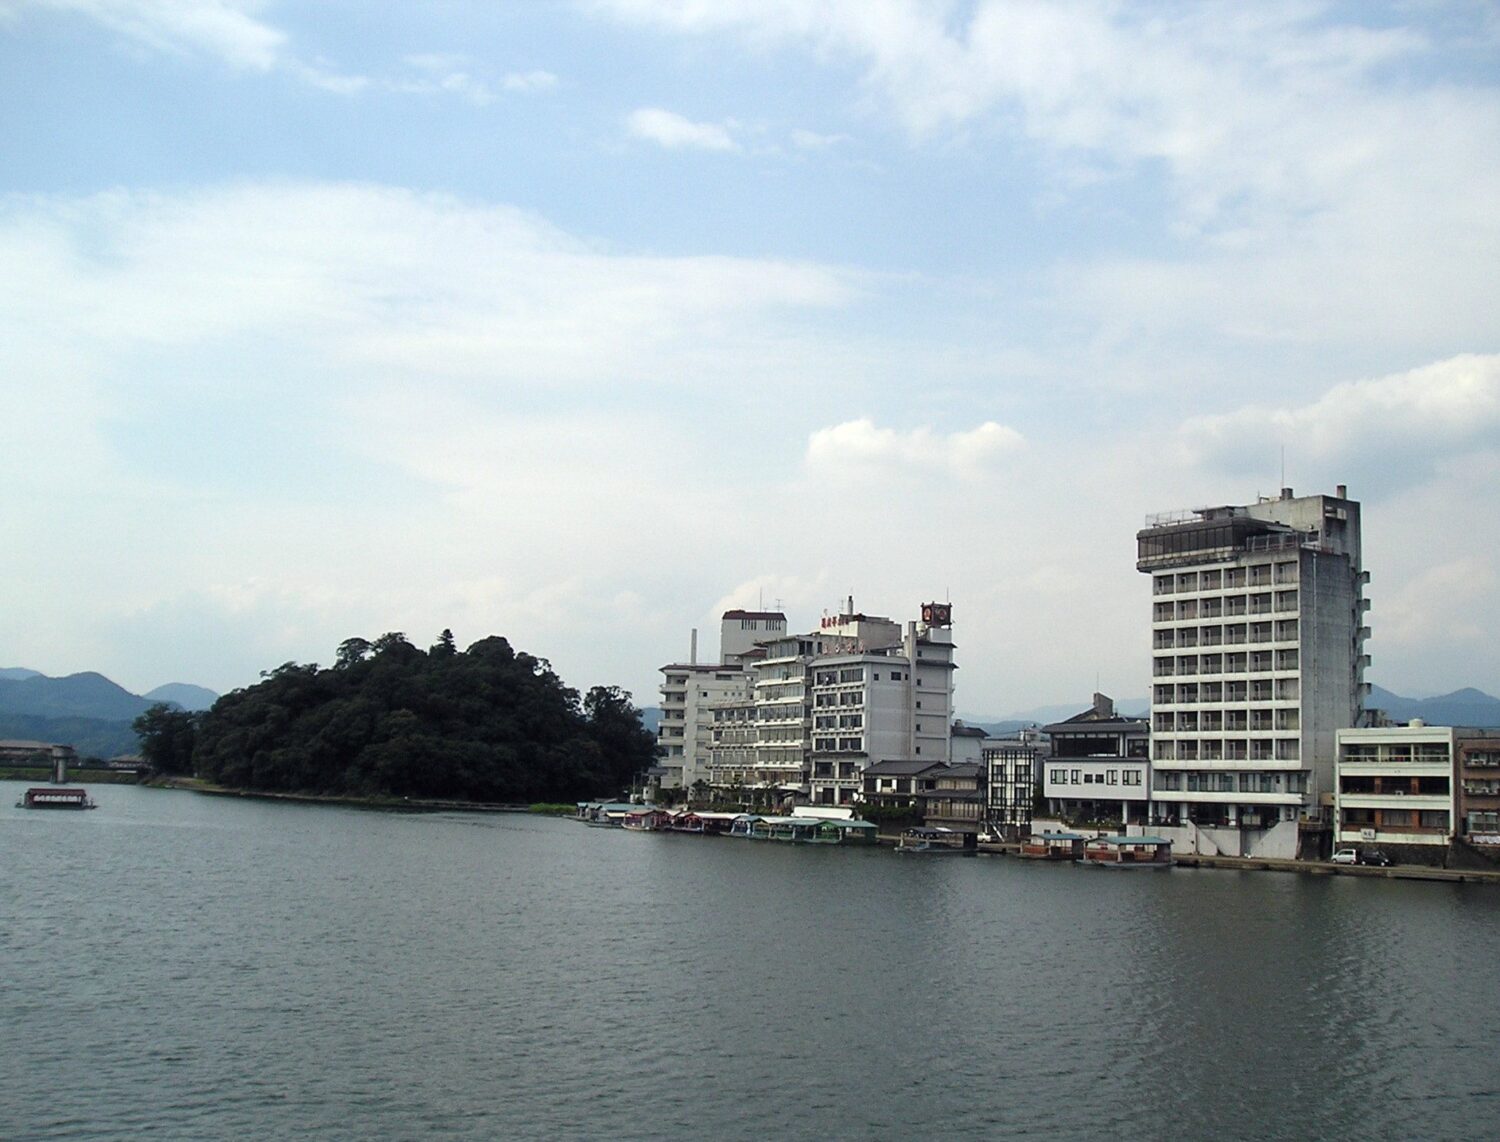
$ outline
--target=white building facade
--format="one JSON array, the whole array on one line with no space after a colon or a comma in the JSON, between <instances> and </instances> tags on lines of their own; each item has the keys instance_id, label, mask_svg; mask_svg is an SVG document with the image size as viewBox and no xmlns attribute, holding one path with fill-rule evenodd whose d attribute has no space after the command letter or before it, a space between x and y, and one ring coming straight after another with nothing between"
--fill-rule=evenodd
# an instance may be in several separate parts
<instances>
[{"instance_id":1,"label":"white building facade","mask_svg":"<svg viewBox=\"0 0 1500 1142\"><path fill-rule=\"evenodd\" d=\"M1095 692L1092 707L1070 719L1043 727L1051 742L1051 755L1043 768L1043 791L1050 813L1072 821L1117 822L1121 829L1148 821L1152 784L1147 720L1118 716L1111 698Z\"/></svg>"},{"instance_id":2,"label":"white building facade","mask_svg":"<svg viewBox=\"0 0 1500 1142\"><path fill-rule=\"evenodd\" d=\"M1362 716L1367 575L1361 566L1360 507L1339 487L1335 495L1294 496L1291 489L1249 505L1210 508L1153 517L1138 535L1138 569L1152 577L1152 800L1159 829L1175 826L1183 831L1173 838L1182 849L1242 855L1297 856L1299 817L1316 814L1333 793L1337 731L1358 725Z\"/></svg>"},{"instance_id":3,"label":"white building facade","mask_svg":"<svg viewBox=\"0 0 1500 1142\"><path fill-rule=\"evenodd\" d=\"M1348 729L1337 732L1337 788L1335 796L1335 846L1420 846L1439 849L1448 845L1456 829L1457 809L1455 782L1458 731L1450 727L1434 727L1415 722L1405 726Z\"/></svg>"},{"instance_id":4,"label":"white building facade","mask_svg":"<svg viewBox=\"0 0 1500 1142\"><path fill-rule=\"evenodd\" d=\"M660 788L690 790L699 783L710 783L717 722L716 711L727 705L751 703L756 677L747 664L758 656L757 642L785 634L786 618L781 612L730 610L721 617L719 661L713 664L697 664L697 631L693 631L689 663L662 666L661 715L658 730L659 767L657 779Z\"/></svg>"},{"instance_id":5,"label":"white building facade","mask_svg":"<svg viewBox=\"0 0 1500 1142\"><path fill-rule=\"evenodd\" d=\"M851 598L838 614L825 616L818 630L804 635L781 634L736 644L734 658L750 679L749 692L733 692L710 704L702 714L709 781L718 797L766 807L809 801L821 805L852 805L861 795L863 770L874 761L908 758L930 763L949 761L953 702L954 648L949 604L926 604L920 620L903 625L888 618L855 612ZM740 622L765 621L764 613L726 612L723 644L729 646Z\"/></svg>"},{"instance_id":6,"label":"white building facade","mask_svg":"<svg viewBox=\"0 0 1500 1142\"><path fill-rule=\"evenodd\" d=\"M904 630L891 619L855 613L852 598L840 615L825 617L819 635L824 650L812 663L812 735L808 795L814 805L847 805L859 800L866 766L880 761L897 760L948 762L951 753L954 653L949 605L925 603L921 622L909 622Z\"/></svg>"}]
</instances>

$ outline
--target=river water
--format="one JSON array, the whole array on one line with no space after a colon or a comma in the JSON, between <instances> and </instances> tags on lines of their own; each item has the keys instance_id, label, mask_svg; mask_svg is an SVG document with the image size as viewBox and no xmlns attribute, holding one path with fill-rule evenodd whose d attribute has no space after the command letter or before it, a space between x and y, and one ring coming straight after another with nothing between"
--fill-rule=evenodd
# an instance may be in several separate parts
<instances>
[{"instance_id":1,"label":"river water","mask_svg":"<svg viewBox=\"0 0 1500 1142\"><path fill-rule=\"evenodd\" d=\"M1203 870L1119 873L994 858L959 859L604 830L523 815L400 815L101 785L94 813L28 812L8 807L22 786L7 782L0 824L0 1138L744 1138L1081 1137L1494 1138L1500 1118L1500 888Z\"/></svg>"}]
</instances>

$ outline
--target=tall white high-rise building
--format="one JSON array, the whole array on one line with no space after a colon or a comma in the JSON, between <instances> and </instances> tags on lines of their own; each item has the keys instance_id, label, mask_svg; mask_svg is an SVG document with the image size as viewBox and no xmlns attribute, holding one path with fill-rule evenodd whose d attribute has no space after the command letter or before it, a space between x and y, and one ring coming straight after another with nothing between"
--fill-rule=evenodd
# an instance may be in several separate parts
<instances>
[{"instance_id":1,"label":"tall white high-rise building","mask_svg":"<svg viewBox=\"0 0 1500 1142\"><path fill-rule=\"evenodd\" d=\"M1236 855L1296 856L1299 816L1316 815L1322 797L1334 792L1335 731L1360 724L1366 688L1363 681L1367 574L1360 563L1360 508L1340 485L1335 495L1294 496L1291 489L1245 506L1214 507L1151 517L1138 535L1138 569L1152 577L1152 802L1159 822L1184 827L1178 840Z\"/></svg>"},{"instance_id":2,"label":"tall white high-rise building","mask_svg":"<svg viewBox=\"0 0 1500 1142\"><path fill-rule=\"evenodd\" d=\"M659 771L656 775L660 787L687 789L710 778L715 710L727 704L752 701L755 678L746 663L762 656L756 644L785 635L786 617L780 612L729 610L721 618L719 658L714 664L697 663L697 631L693 632L689 662L662 666L661 717L658 729Z\"/></svg>"}]
</instances>

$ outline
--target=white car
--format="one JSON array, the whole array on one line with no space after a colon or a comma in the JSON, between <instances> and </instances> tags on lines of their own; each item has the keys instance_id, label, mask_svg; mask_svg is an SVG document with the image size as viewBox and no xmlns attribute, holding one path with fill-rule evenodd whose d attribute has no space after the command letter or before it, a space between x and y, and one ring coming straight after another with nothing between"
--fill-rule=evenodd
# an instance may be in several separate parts
<instances>
[{"instance_id":1,"label":"white car","mask_svg":"<svg viewBox=\"0 0 1500 1142\"><path fill-rule=\"evenodd\" d=\"M1332 862L1338 864L1343 864L1354 865L1358 863L1358 854L1356 849L1350 848L1342 848L1335 851L1332 856Z\"/></svg>"}]
</instances>

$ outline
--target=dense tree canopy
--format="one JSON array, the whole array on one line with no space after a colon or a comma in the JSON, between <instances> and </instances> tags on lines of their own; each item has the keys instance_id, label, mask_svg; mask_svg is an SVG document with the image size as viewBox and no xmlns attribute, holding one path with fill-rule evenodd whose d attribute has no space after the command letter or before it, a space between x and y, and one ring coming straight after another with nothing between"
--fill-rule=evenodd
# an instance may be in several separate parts
<instances>
[{"instance_id":1,"label":"dense tree canopy","mask_svg":"<svg viewBox=\"0 0 1500 1142\"><path fill-rule=\"evenodd\" d=\"M141 758L159 772L169 774L187 774L192 772L197 726L201 715L189 712L169 703L158 703L137 717L131 725L138 737Z\"/></svg>"},{"instance_id":2,"label":"dense tree canopy","mask_svg":"<svg viewBox=\"0 0 1500 1142\"><path fill-rule=\"evenodd\" d=\"M655 746L628 694L613 687L595 687L583 699L559 680L545 660L514 650L503 637L487 637L460 653L446 630L426 653L393 631L371 642L353 637L339 646L334 668L288 663L264 675L261 684L223 696L197 725L191 760L196 774L217 783L246 789L511 802L564 801L620 792L636 772L653 763Z\"/></svg>"}]
</instances>

